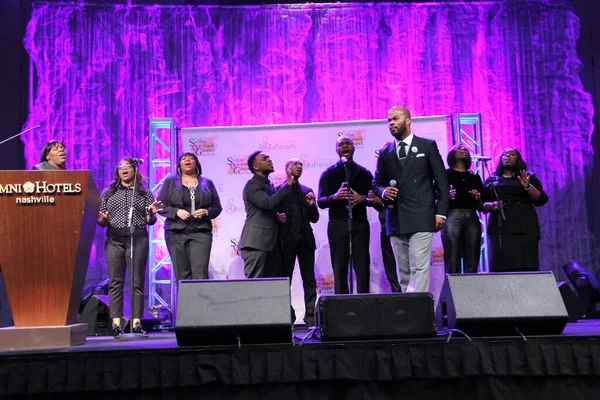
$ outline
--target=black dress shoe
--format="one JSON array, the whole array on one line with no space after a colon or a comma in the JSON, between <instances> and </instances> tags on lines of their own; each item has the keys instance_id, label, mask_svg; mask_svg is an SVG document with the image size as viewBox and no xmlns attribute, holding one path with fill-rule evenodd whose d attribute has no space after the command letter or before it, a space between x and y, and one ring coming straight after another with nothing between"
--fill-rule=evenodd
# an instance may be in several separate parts
<instances>
[{"instance_id":1,"label":"black dress shoe","mask_svg":"<svg viewBox=\"0 0 600 400\"><path fill-rule=\"evenodd\" d=\"M114 338L124 334L124 332L121 326L117 325L113 325L113 330L112 330Z\"/></svg>"},{"instance_id":2,"label":"black dress shoe","mask_svg":"<svg viewBox=\"0 0 600 400\"><path fill-rule=\"evenodd\" d=\"M134 325L133 332L133 333L145 336L149 335L148 334L148 332L143 329L141 325L142 324L137 323Z\"/></svg>"}]
</instances>

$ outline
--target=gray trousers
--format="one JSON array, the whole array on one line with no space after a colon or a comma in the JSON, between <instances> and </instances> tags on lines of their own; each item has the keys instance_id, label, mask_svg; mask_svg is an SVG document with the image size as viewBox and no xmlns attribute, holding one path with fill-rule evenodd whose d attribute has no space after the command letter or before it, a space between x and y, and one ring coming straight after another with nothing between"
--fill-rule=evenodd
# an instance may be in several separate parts
<instances>
[{"instance_id":1,"label":"gray trousers","mask_svg":"<svg viewBox=\"0 0 600 400\"><path fill-rule=\"evenodd\" d=\"M204 231L185 232L165 231L165 239L169 253L171 258L172 266L175 270L177 281L195 279L209 279L208 270L210 256L212 245L212 232Z\"/></svg>"},{"instance_id":2,"label":"gray trousers","mask_svg":"<svg viewBox=\"0 0 600 400\"><path fill-rule=\"evenodd\" d=\"M431 252L433 236L433 232L418 232L404 235L390 237L395 257L398 270L398 277L402 292L429 292L431 256Z\"/></svg>"},{"instance_id":3,"label":"gray trousers","mask_svg":"<svg viewBox=\"0 0 600 400\"><path fill-rule=\"evenodd\" d=\"M130 237L109 236L105 243L105 255L109 278L109 290L110 318L119 318L123 317L123 307L124 289L126 269L130 268L130 280L132 275L130 265L131 256L130 245ZM144 291L146 268L149 247L148 236L134 236L134 264L133 284L134 288L133 299L133 312L131 318L141 318L143 314L144 300Z\"/></svg>"}]
</instances>

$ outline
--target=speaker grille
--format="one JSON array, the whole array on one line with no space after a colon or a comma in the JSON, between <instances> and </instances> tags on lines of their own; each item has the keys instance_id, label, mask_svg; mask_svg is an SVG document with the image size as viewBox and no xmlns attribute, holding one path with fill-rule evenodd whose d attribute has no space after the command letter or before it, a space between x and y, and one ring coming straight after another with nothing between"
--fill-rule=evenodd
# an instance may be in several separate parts
<instances>
[{"instance_id":1,"label":"speaker grille","mask_svg":"<svg viewBox=\"0 0 600 400\"><path fill-rule=\"evenodd\" d=\"M340 340L383 339L418 337L429 337L435 335L435 327L433 313L433 299L430 293L396 293L392 294L369 295L371 294L322 296L319 300L317 309L318 335L323 341Z\"/></svg>"}]
</instances>

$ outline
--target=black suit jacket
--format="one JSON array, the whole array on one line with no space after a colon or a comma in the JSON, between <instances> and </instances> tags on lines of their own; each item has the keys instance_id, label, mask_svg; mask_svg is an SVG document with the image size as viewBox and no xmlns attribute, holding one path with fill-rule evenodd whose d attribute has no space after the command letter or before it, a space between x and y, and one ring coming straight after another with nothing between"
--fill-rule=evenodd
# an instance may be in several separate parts
<instances>
[{"instance_id":1,"label":"black suit jacket","mask_svg":"<svg viewBox=\"0 0 600 400\"><path fill-rule=\"evenodd\" d=\"M309 206L304 200L304 207L302 207L302 227L308 247L314 251L316 248L316 243L311 223L316 223L320 219L315 197L315 204ZM290 197L288 194L279 205L279 212L285 213L289 218L289 207ZM289 231L290 225L288 219L288 223L280 224L280 234L283 242L285 242ZM303 196L305 198L307 194L313 191L312 189L299 183L298 185ZM280 185L277 189L281 189L285 185Z\"/></svg>"},{"instance_id":2,"label":"black suit jacket","mask_svg":"<svg viewBox=\"0 0 600 400\"><path fill-rule=\"evenodd\" d=\"M393 208L387 208L386 221L387 236L394 236L419 232L435 232L435 215L447 216L449 200L449 186L444 165L435 141L414 136L407 154L407 158L403 168L397 156L395 140L385 145L380 151L377 163L377 168L373 182L373 186L378 196L383 198L383 192L390 184L390 180L396 180L399 191L398 196L394 202L388 202ZM434 184L439 188L439 197L436 205Z\"/></svg>"},{"instance_id":3,"label":"black suit jacket","mask_svg":"<svg viewBox=\"0 0 600 400\"><path fill-rule=\"evenodd\" d=\"M164 183L157 199L162 202L164 206L160 214L166 216L165 230L172 230L183 229L187 226L188 222L177 217L177 209L186 209L183 203L183 191L188 189L181 184L181 177L178 175L167 178ZM194 226L198 229L206 229L212 232L212 224L211 220L220 215L222 208L217 191L212 181L204 177L200 176L198 179L198 187L196 190L196 209L204 208L208 210L208 215L202 218L194 219Z\"/></svg>"},{"instance_id":4,"label":"black suit jacket","mask_svg":"<svg viewBox=\"0 0 600 400\"><path fill-rule=\"evenodd\" d=\"M246 218L238 246L239 249L249 248L262 251L273 251L278 240L279 230L276 214L280 203L291 192L292 186L285 184L278 192L265 177L254 175L246 184L243 190L243 196L246 214Z\"/></svg>"}]
</instances>

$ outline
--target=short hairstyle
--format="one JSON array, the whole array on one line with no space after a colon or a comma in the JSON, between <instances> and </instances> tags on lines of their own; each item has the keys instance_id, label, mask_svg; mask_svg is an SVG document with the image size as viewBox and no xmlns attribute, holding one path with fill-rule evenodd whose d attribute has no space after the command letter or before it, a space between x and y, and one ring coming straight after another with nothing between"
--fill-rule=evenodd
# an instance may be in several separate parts
<instances>
[{"instance_id":1,"label":"short hairstyle","mask_svg":"<svg viewBox=\"0 0 600 400\"><path fill-rule=\"evenodd\" d=\"M262 153L262 151L258 150L250 154L250 155L247 162L248 167L252 173L253 175L255 172L253 168L253 167L255 160L255 159L258 155Z\"/></svg>"},{"instance_id":2,"label":"short hairstyle","mask_svg":"<svg viewBox=\"0 0 600 400\"><path fill-rule=\"evenodd\" d=\"M41 156L40 158L40 162L44 162L47 161L46 157L47 157L50 151L56 146L62 146L63 148L67 147L61 141L57 140L51 140L45 144L42 150Z\"/></svg>"},{"instance_id":3,"label":"short hairstyle","mask_svg":"<svg viewBox=\"0 0 600 400\"><path fill-rule=\"evenodd\" d=\"M341 140L345 139L349 140L353 147L354 145L354 143L352 138L344 135L340 135L336 140L336 149L341 141Z\"/></svg>"},{"instance_id":4,"label":"short hairstyle","mask_svg":"<svg viewBox=\"0 0 600 400\"><path fill-rule=\"evenodd\" d=\"M202 168L198 158L197 157L194 153L190 152L185 152L187 153L184 153L178 158L177 163L177 172L180 176L181 175L181 171L180 164L183 157L192 157L195 161L197 168L198 176L202 176Z\"/></svg>"},{"instance_id":5,"label":"short hairstyle","mask_svg":"<svg viewBox=\"0 0 600 400\"><path fill-rule=\"evenodd\" d=\"M447 156L447 162L449 167L451 168L456 165L456 152L458 148L461 144L459 143L451 148L448 153ZM469 170L471 166L472 163L470 151L463 145L462 144L463 148L467 151L467 158L465 161L465 166L467 170Z\"/></svg>"},{"instance_id":6,"label":"short hairstyle","mask_svg":"<svg viewBox=\"0 0 600 400\"><path fill-rule=\"evenodd\" d=\"M288 167L293 163L295 162L299 162L302 163L302 161L300 159L296 158L291 158L293 159L289 159L285 164L284 168L287 172Z\"/></svg>"}]
</instances>

